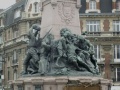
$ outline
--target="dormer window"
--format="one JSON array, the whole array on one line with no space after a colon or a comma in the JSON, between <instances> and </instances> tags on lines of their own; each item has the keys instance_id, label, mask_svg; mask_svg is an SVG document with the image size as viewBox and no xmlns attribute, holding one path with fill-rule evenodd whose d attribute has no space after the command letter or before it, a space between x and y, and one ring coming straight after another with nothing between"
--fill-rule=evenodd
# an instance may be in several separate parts
<instances>
[{"instance_id":1,"label":"dormer window","mask_svg":"<svg viewBox=\"0 0 120 90\"><path fill-rule=\"evenodd\" d=\"M120 1L118 0L112 0L112 13L119 12L120 10Z\"/></svg>"},{"instance_id":2,"label":"dormer window","mask_svg":"<svg viewBox=\"0 0 120 90\"><path fill-rule=\"evenodd\" d=\"M94 10L96 10L96 1L92 0L94 1L90 1L89 4L89 9Z\"/></svg>"},{"instance_id":3,"label":"dormer window","mask_svg":"<svg viewBox=\"0 0 120 90\"><path fill-rule=\"evenodd\" d=\"M86 0L86 13L100 13L100 0Z\"/></svg>"},{"instance_id":4,"label":"dormer window","mask_svg":"<svg viewBox=\"0 0 120 90\"><path fill-rule=\"evenodd\" d=\"M20 17L21 13L21 11L22 10L19 9L15 10L14 19L15 17L15 19Z\"/></svg>"},{"instance_id":5,"label":"dormer window","mask_svg":"<svg viewBox=\"0 0 120 90\"><path fill-rule=\"evenodd\" d=\"M117 5L116 9L119 10L120 10L120 1L118 1L116 5Z\"/></svg>"}]
</instances>

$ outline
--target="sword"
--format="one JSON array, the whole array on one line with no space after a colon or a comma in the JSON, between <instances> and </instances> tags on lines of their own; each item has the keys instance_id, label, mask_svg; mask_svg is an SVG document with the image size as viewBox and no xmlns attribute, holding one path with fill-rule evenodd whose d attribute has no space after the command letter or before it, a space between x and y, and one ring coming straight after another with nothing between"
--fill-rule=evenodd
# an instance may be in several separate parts
<instances>
[{"instance_id":1,"label":"sword","mask_svg":"<svg viewBox=\"0 0 120 90\"><path fill-rule=\"evenodd\" d=\"M47 33L42 39L42 40L47 36L48 36L50 32L52 29L52 27Z\"/></svg>"}]
</instances>

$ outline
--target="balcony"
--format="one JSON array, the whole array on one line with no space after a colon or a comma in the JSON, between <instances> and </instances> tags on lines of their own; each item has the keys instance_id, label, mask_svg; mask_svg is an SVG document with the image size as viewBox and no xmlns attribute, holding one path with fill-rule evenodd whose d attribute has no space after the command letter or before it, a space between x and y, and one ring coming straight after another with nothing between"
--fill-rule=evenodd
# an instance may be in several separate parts
<instances>
[{"instance_id":1,"label":"balcony","mask_svg":"<svg viewBox=\"0 0 120 90\"><path fill-rule=\"evenodd\" d=\"M114 59L114 63L120 63L120 59Z\"/></svg>"},{"instance_id":2,"label":"balcony","mask_svg":"<svg viewBox=\"0 0 120 90\"><path fill-rule=\"evenodd\" d=\"M25 33L24 35L22 35L18 37L11 40L7 41L4 43L4 47L6 47L14 44L21 43L27 43L28 38L27 37Z\"/></svg>"},{"instance_id":3,"label":"balcony","mask_svg":"<svg viewBox=\"0 0 120 90\"><path fill-rule=\"evenodd\" d=\"M22 19L26 19L33 18L41 17L41 12L36 13L30 12L22 12Z\"/></svg>"},{"instance_id":4,"label":"balcony","mask_svg":"<svg viewBox=\"0 0 120 90\"><path fill-rule=\"evenodd\" d=\"M107 32L102 32L98 31L100 32L87 32L86 37L94 37L92 36L99 37L101 36L106 37L116 37L120 36L120 32L111 31Z\"/></svg>"},{"instance_id":5,"label":"balcony","mask_svg":"<svg viewBox=\"0 0 120 90\"><path fill-rule=\"evenodd\" d=\"M113 82L120 82L120 78L112 78Z\"/></svg>"}]
</instances>

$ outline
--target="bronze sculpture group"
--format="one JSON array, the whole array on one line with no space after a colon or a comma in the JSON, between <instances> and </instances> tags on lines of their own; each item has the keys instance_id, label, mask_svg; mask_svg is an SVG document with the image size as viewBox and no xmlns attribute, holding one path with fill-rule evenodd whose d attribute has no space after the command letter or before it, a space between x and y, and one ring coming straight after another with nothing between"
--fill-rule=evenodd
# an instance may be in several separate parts
<instances>
[{"instance_id":1,"label":"bronze sculpture group","mask_svg":"<svg viewBox=\"0 0 120 90\"><path fill-rule=\"evenodd\" d=\"M40 38L40 34L39 33L41 29L37 24L34 24L30 29L28 35L29 42L28 47L27 53L26 57L24 61L24 73L22 74L30 74L49 75L72 75L76 74L79 75L83 72L88 72L94 75L98 75L99 73L98 65L97 64L97 60L94 56L94 54L93 45L86 39L80 35L72 34L70 30L66 28L61 29L60 33L60 37L61 36L59 40L54 40L54 37L51 33L50 35L50 31L42 38Z\"/></svg>"}]
</instances>

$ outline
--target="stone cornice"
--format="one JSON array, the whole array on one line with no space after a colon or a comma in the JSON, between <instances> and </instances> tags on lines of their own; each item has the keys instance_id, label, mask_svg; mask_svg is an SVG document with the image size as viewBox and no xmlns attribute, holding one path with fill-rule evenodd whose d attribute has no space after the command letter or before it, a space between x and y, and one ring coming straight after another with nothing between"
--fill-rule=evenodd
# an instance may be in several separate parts
<instances>
[{"instance_id":1,"label":"stone cornice","mask_svg":"<svg viewBox=\"0 0 120 90\"><path fill-rule=\"evenodd\" d=\"M98 37L93 36L91 37L88 36L84 38L91 40L90 41L94 43L107 44L111 44L113 42L114 43L120 43L119 41L120 39L120 37L116 36L117 37L111 37L113 36L109 37L100 36ZM97 38L97 41L95 41L95 38ZM105 43L100 43L103 42Z\"/></svg>"},{"instance_id":2,"label":"stone cornice","mask_svg":"<svg viewBox=\"0 0 120 90\"><path fill-rule=\"evenodd\" d=\"M120 16L120 14L114 13L107 13L109 14L105 13L96 13L90 14L92 13L87 13L85 14L86 13L78 15L81 17L91 18L89 17L114 17L115 18Z\"/></svg>"}]
</instances>

